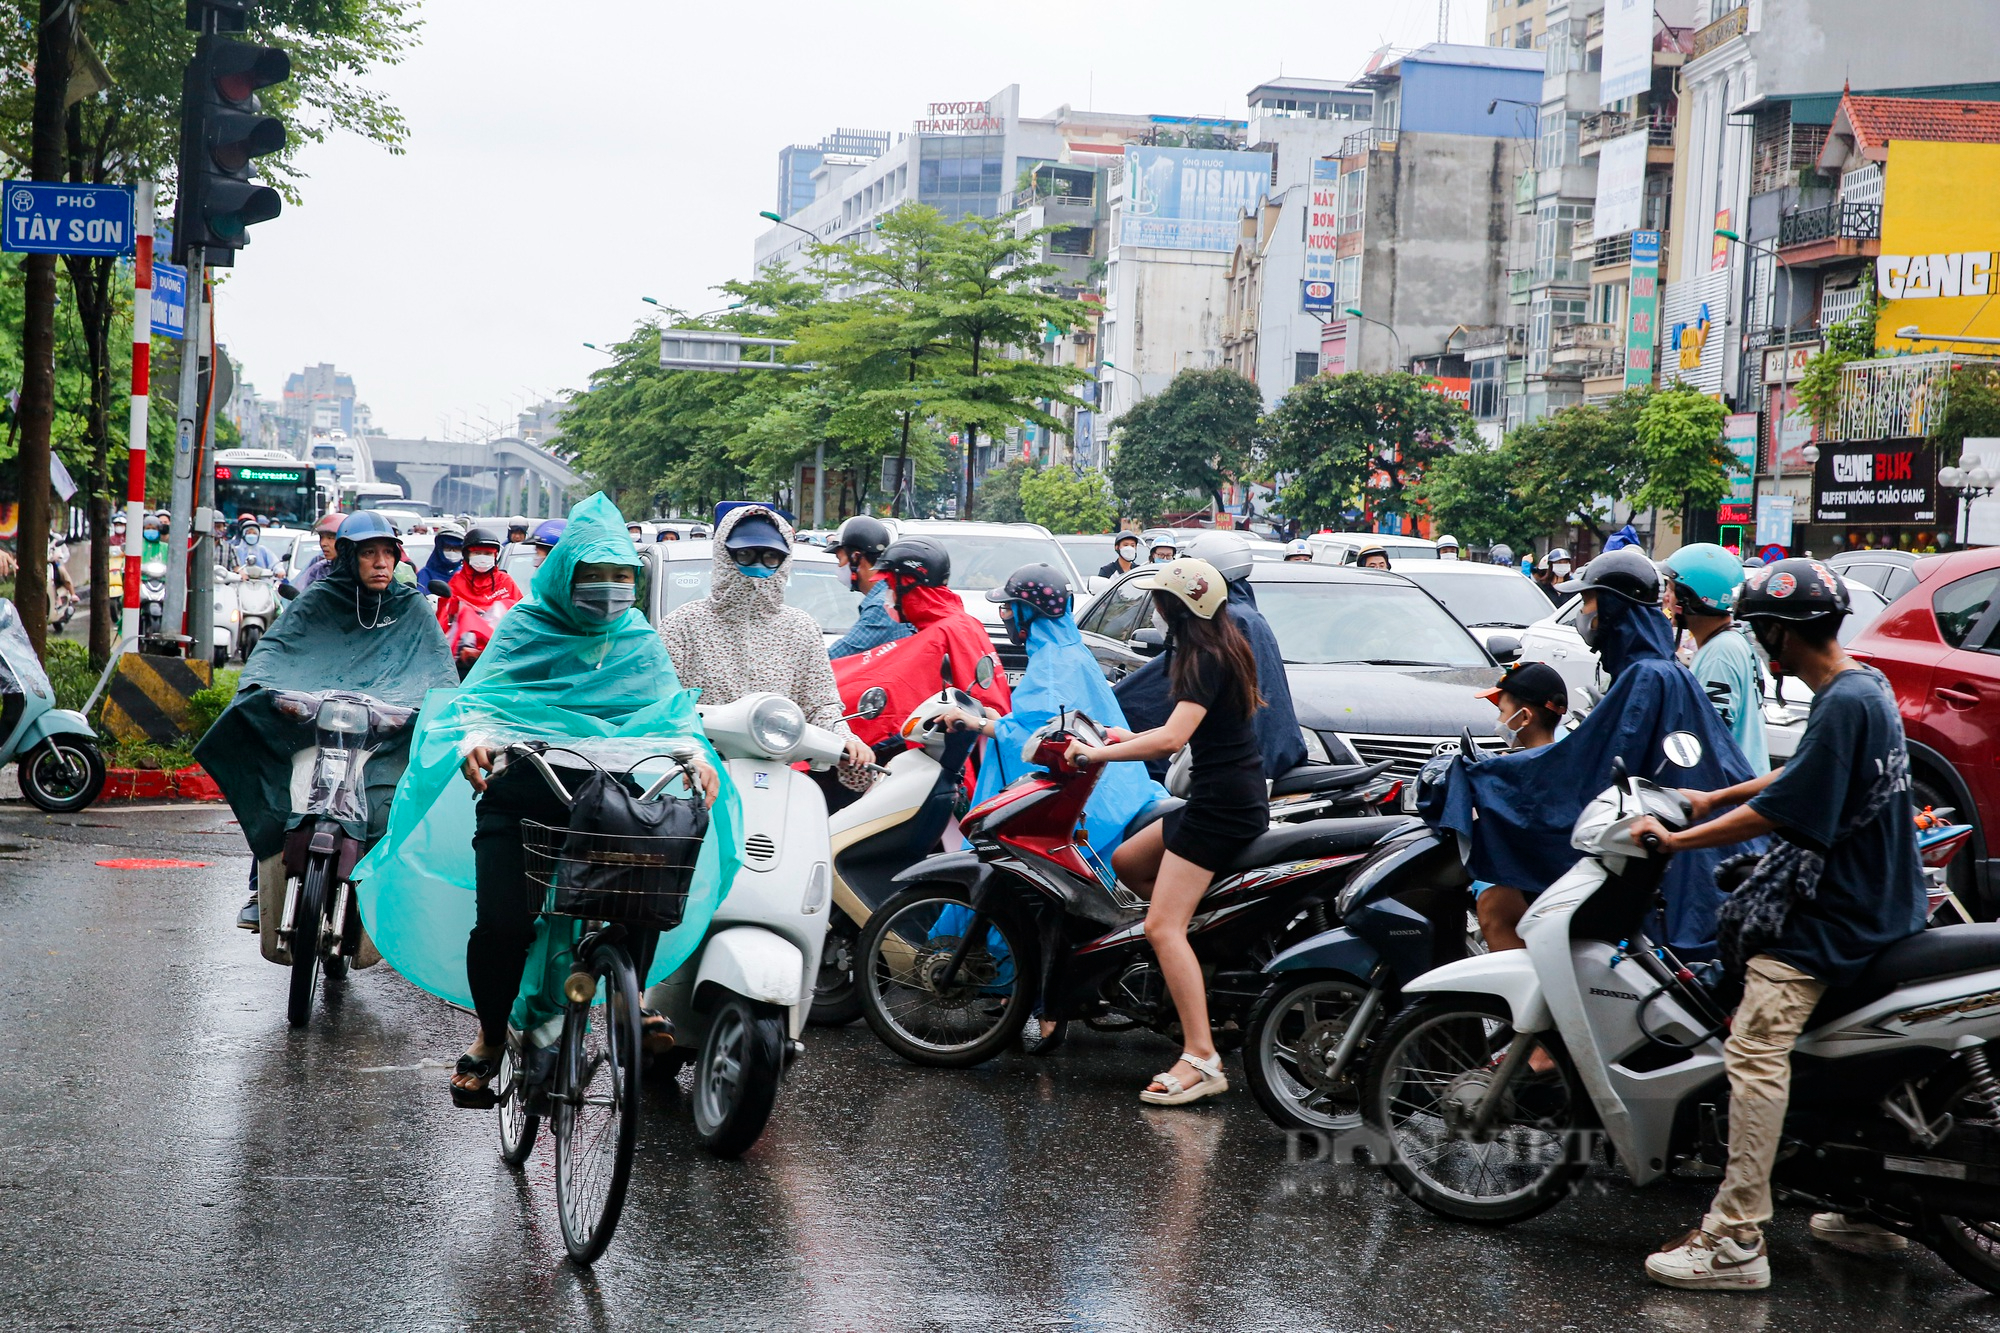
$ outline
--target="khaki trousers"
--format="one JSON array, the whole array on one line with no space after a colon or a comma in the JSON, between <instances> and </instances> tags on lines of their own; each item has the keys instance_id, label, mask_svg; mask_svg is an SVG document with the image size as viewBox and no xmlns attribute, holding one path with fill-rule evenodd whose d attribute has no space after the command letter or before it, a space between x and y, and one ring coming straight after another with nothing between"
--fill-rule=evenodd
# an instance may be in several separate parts
<instances>
[{"instance_id":1,"label":"khaki trousers","mask_svg":"<svg viewBox=\"0 0 2000 1333\"><path fill-rule=\"evenodd\" d=\"M1790 1054L1814 1006L1828 988L1813 977L1769 955L1757 955L1747 966L1745 993L1724 1046L1724 1063L1732 1094L1728 1122L1728 1158L1724 1179L1702 1227L1712 1234L1731 1234L1745 1243L1754 1242L1773 1212L1770 1178L1789 1101Z\"/></svg>"}]
</instances>

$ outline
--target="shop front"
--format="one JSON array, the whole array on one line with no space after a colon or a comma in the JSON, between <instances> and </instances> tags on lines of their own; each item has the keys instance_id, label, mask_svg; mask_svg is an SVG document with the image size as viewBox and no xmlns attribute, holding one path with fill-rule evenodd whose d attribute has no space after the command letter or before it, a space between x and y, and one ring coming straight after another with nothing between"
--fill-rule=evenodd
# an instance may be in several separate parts
<instances>
[{"instance_id":1,"label":"shop front","mask_svg":"<svg viewBox=\"0 0 2000 1333\"><path fill-rule=\"evenodd\" d=\"M1796 546L1824 557L1861 549L1895 549L1930 554L1950 547L1956 514L1954 497L1939 492L1937 446L1927 438L1832 441L1823 444L1815 465L1810 522L1797 526Z\"/></svg>"}]
</instances>

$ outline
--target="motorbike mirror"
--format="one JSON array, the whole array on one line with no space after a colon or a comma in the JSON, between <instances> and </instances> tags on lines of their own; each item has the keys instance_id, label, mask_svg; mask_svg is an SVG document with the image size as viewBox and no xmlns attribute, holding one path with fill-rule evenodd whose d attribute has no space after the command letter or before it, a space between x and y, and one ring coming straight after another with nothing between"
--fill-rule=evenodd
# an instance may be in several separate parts
<instances>
[{"instance_id":1,"label":"motorbike mirror","mask_svg":"<svg viewBox=\"0 0 2000 1333\"><path fill-rule=\"evenodd\" d=\"M280 583L277 589L279 596L288 601L296 599L300 594L299 589L288 581Z\"/></svg>"},{"instance_id":2,"label":"motorbike mirror","mask_svg":"<svg viewBox=\"0 0 2000 1333\"><path fill-rule=\"evenodd\" d=\"M991 685L995 677L995 663L992 655L988 654L980 657L975 667L975 678L980 687L987 687Z\"/></svg>"},{"instance_id":3,"label":"motorbike mirror","mask_svg":"<svg viewBox=\"0 0 2000 1333\"><path fill-rule=\"evenodd\" d=\"M1485 638L1485 647L1497 662L1504 664L1518 660L1522 654L1522 642L1514 636L1505 634L1494 634Z\"/></svg>"},{"instance_id":4,"label":"motorbike mirror","mask_svg":"<svg viewBox=\"0 0 2000 1333\"><path fill-rule=\"evenodd\" d=\"M941 655L939 671L943 690L947 692L955 685L950 653L946 652Z\"/></svg>"},{"instance_id":5,"label":"motorbike mirror","mask_svg":"<svg viewBox=\"0 0 2000 1333\"><path fill-rule=\"evenodd\" d=\"M1611 766L1611 775L1614 783L1622 793L1630 794L1631 788L1631 782L1628 769L1621 755L1613 758Z\"/></svg>"},{"instance_id":6,"label":"motorbike mirror","mask_svg":"<svg viewBox=\"0 0 2000 1333\"><path fill-rule=\"evenodd\" d=\"M1700 739L1690 732L1676 731L1666 736L1663 741L1663 749L1667 759L1676 766L1683 769L1693 769L1701 760L1704 750Z\"/></svg>"},{"instance_id":7,"label":"motorbike mirror","mask_svg":"<svg viewBox=\"0 0 2000 1333\"><path fill-rule=\"evenodd\" d=\"M886 692L882 687L876 686L864 691L858 700L859 709L855 716L869 721L877 718L886 710L888 699Z\"/></svg>"}]
</instances>

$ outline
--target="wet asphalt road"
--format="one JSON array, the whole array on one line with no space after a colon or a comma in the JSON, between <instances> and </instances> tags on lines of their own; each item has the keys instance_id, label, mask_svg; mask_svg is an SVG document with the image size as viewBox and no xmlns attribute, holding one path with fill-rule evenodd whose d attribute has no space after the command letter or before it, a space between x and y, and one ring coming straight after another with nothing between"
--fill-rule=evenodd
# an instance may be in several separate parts
<instances>
[{"instance_id":1,"label":"wet asphalt road","mask_svg":"<svg viewBox=\"0 0 2000 1333\"><path fill-rule=\"evenodd\" d=\"M611 1253L588 1274L563 1259L546 1137L523 1175L498 1162L490 1115L451 1109L444 1071L470 1034L470 1021L378 968L299 1034L283 1023L284 972L261 961L250 936L232 929L248 859L225 809L111 805L55 820L9 801L0 814L0 1328L626 1329L671 1325L741 1329L1200 1328L1375 1330L2000 1330L2000 1308L1925 1254L1875 1264L1826 1253L1806 1238L1802 1209L1783 1207L1774 1234L1775 1289L1764 1296L1675 1294L1643 1281L1640 1257L1699 1217L1706 1191L1690 1182L1635 1192L1616 1177L1593 1177L1568 1204L1504 1232L1433 1220L1363 1169L1287 1162L1286 1144L1242 1090L1192 1111L1142 1110L1133 1094L1173 1053L1160 1039L1087 1033L1043 1061L1013 1054L971 1073L916 1070L886 1052L863 1027L814 1033L765 1137L742 1162L715 1162L694 1149L684 1094L654 1088L632 1196ZM111 870L93 864L124 854L211 861L209 869Z\"/></svg>"}]
</instances>

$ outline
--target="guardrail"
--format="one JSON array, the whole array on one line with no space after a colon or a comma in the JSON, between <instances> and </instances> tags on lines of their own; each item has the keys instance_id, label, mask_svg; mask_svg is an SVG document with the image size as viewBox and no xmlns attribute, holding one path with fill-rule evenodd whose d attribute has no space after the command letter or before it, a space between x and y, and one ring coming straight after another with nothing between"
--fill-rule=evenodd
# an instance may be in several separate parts
<instances>
[{"instance_id":1,"label":"guardrail","mask_svg":"<svg viewBox=\"0 0 2000 1333\"><path fill-rule=\"evenodd\" d=\"M1339 155L1343 158L1358 155L1376 150L1390 150L1394 148L1397 138L1397 129L1372 127L1347 135L1342 142Z\"/></svg>"},{"instance_id":2,"label":"guardrail","mask_svg":"<svg viewBox=\"0 0 2000 1333\"><path fill-rule=\"evenodd\" d=\"M1882 206L1878 204L1851 202L1843 202L1788 215L1780 220L1779 248L1840 239L1877 239L1881 233Z\"/></svg>"}]
</instances>

